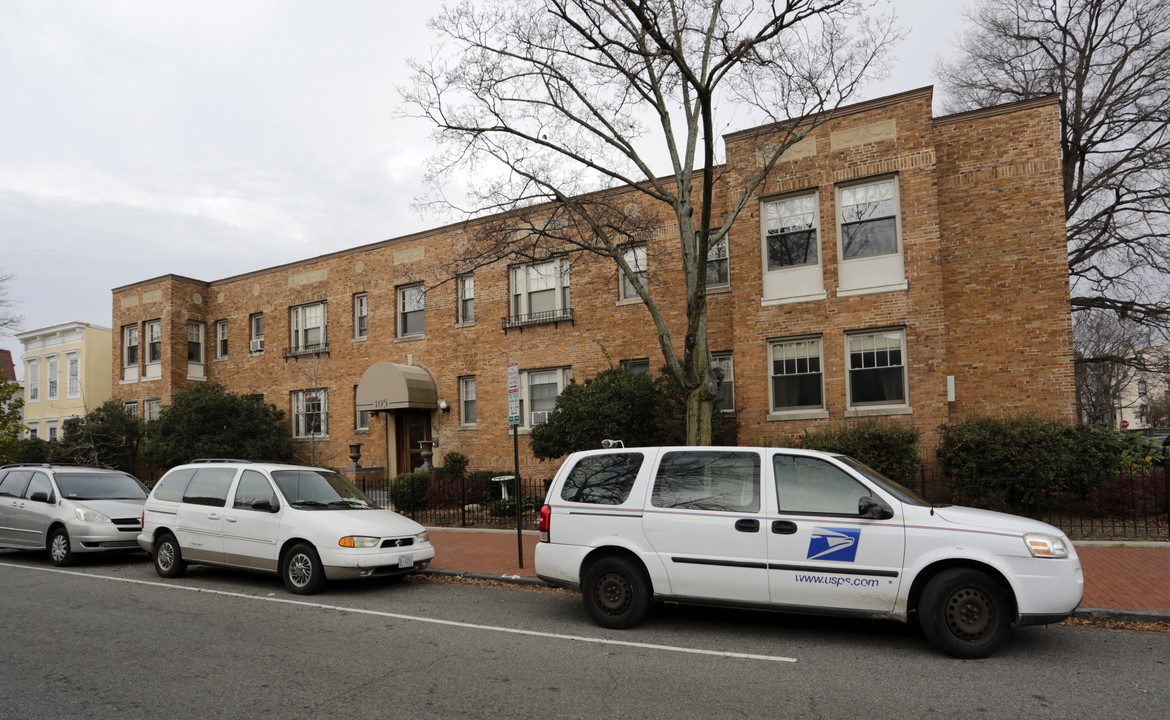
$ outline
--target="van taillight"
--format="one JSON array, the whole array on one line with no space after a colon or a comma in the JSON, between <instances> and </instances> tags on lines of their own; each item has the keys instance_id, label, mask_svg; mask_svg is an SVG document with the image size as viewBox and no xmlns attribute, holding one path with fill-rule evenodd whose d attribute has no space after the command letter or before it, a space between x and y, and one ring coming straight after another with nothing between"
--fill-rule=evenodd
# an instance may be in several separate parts
<instances>
[{"instance_id":1,"label":"van taillight","mask_svg":"<svg viewBox=\"0 0 1170 720\"><path fill-rule=\"evenodd\" d=\"M540 511L538 526L541 542L550 542L549 536L551 516L551 508L547 505L543 505Z\"/></svg>"}]
</instances>

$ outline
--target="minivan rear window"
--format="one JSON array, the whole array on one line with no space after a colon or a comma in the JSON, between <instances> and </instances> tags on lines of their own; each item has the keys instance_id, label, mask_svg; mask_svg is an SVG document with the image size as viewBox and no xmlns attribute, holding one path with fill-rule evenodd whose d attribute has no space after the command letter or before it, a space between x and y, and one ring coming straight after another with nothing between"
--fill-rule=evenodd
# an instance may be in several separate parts
<instances>
[{"instance_id":1,"label":"minivan rear window","mask_svg":"<svg viewBox=\"0 0 1170 720\"><path fill-rule=\"evenodd\" d=\"M564 501L607 505L618 505L624 503L629 495L644 458L643 453L616 453L614 454L591 455L581 458L569 473L562 488L561 497Z\"/></svg>"},{"instance_id":2,"label":"minivan rear window","mask_svg":"<svg viewBox=\"0 0 1170 720\"><path fill-rule=\"evenodd\" d=\"M236 468L199 468L184 492L183 502L192 504L222 507L226 505L229 488L236 474Z\"/></svg>"},{"instance_id":3,"label":"minivan rear window","mask_svg":"<svg viewBox=\"0 0 1170 720\"><path fill-rule=\"evenodd\" d=\"M173 471L165 475L156 485L153 491L154 499L172 502L178 502L182 501L185 490L195 472L195 468L182 468Z\"/></svg>"},{"instance_id":4,"label":"minivan rear window","mask_svg":"<svg viewBox=\"0 0 1170 720\"><path fill-rule=\"evenodd\" d=\"M652 505L658 507L733 512L757 512L760 508L760 456L754 452L720 451L679 451L664 454L658 469L652 496Z\"/></svg>"}]
</instances>

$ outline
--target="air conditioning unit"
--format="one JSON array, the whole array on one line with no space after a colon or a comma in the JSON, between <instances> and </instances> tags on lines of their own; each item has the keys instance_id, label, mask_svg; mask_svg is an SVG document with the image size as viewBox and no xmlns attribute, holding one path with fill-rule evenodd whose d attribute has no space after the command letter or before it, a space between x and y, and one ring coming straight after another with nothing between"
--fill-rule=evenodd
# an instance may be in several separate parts
<instances>
[{"instance_id":1,"label":"air conditioning unit","mask_svg":"<svg viewBox=\"0 0 1170 720\"><path fill-rule=\"evenodd\" d=\"M535 411L531 413L531 427L539 424L543 424L547 422L550 411Z\"/></svg>"},{"instance_id":2,"label":"air conditioning unit","mask_svg":"<svg viewBox=\"0 0 1170 720\"><path fill-rule=\"evenodd\" d=\"M263 344L264 342L262 338L258 339L254 339L250 341L250 352L259 352L263 350Z\"/></svg>"}]
</instances>

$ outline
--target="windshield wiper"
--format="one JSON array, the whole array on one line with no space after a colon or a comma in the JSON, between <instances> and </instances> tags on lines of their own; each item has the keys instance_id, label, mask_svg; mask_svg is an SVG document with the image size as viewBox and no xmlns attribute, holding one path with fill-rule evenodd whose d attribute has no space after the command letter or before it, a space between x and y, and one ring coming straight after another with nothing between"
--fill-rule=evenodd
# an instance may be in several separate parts
<instances>
[{"instance_id":1,"label":"windshield wiper","mask_svg":"<svg viewBox=\"0 0 1170 720\"><path fill-rule=\"evenodd\" d=\"M371 507L366 503L360 500L348 499L338 500L329 503L330 506L343 506L353 508L360 508L365 509Z\"/></svg>"},{"instance_id":2,"label":"windshield wiper","mask_svg":"<svg viewBox=\"0 0 1170 720\"><path fill-rule=\"evenodd\" d=\"M320 507L326 507L326 504L318 501L310 500L299 500L291 503L294 505L302 505Z\"/></svg>"}]
</instances>

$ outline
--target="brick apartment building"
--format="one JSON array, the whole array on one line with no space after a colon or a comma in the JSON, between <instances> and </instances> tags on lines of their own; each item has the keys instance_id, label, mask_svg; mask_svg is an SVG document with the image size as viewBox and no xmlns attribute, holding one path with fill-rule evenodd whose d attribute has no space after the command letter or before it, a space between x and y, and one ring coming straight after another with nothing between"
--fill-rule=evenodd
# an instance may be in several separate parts
<instances>
[{"instance_id":1,"label":"brick apartment building","mask_svg":"<svg viewBox=\"0 0 1170 720\"><path fill-rule=\"evenodd\" d=\"M934 118L931 87L846 107L787 153L737 220L711 274L709 345L726 377L718 402L735 417L739 443L774 441L855 417L887 417L920 427L924 460L931 463L940 425L978 414L1028 413L1073 420L1074 390L1061 174L1059 104L1053 98ZM511 467L506 368L509 360L520 363L522 432L543 419L569 378L585 379L615 362L656 369L663 363L649 315L610 260L585 257L527 265L502 262L453 278L450 268L469 229L462 223L210 282L170 274L113 289L114 394L139 406L148 421L177 392L208 380L286 409L303 458L334 467L350 467L349 445L361 442L361 465L396 473L421 463L420 441L433 441L435 461L454 449L468 456L474 469ZM676 238L667 226L631 257L645 263L646 281L668 315L674 337L682 338L684 311ZM728 134L717 197L723 204L736 195L769 137L763 128ZM532 460L521 437L522 475L541 477L554 472Z\"/></svg>"}]
</instances>

